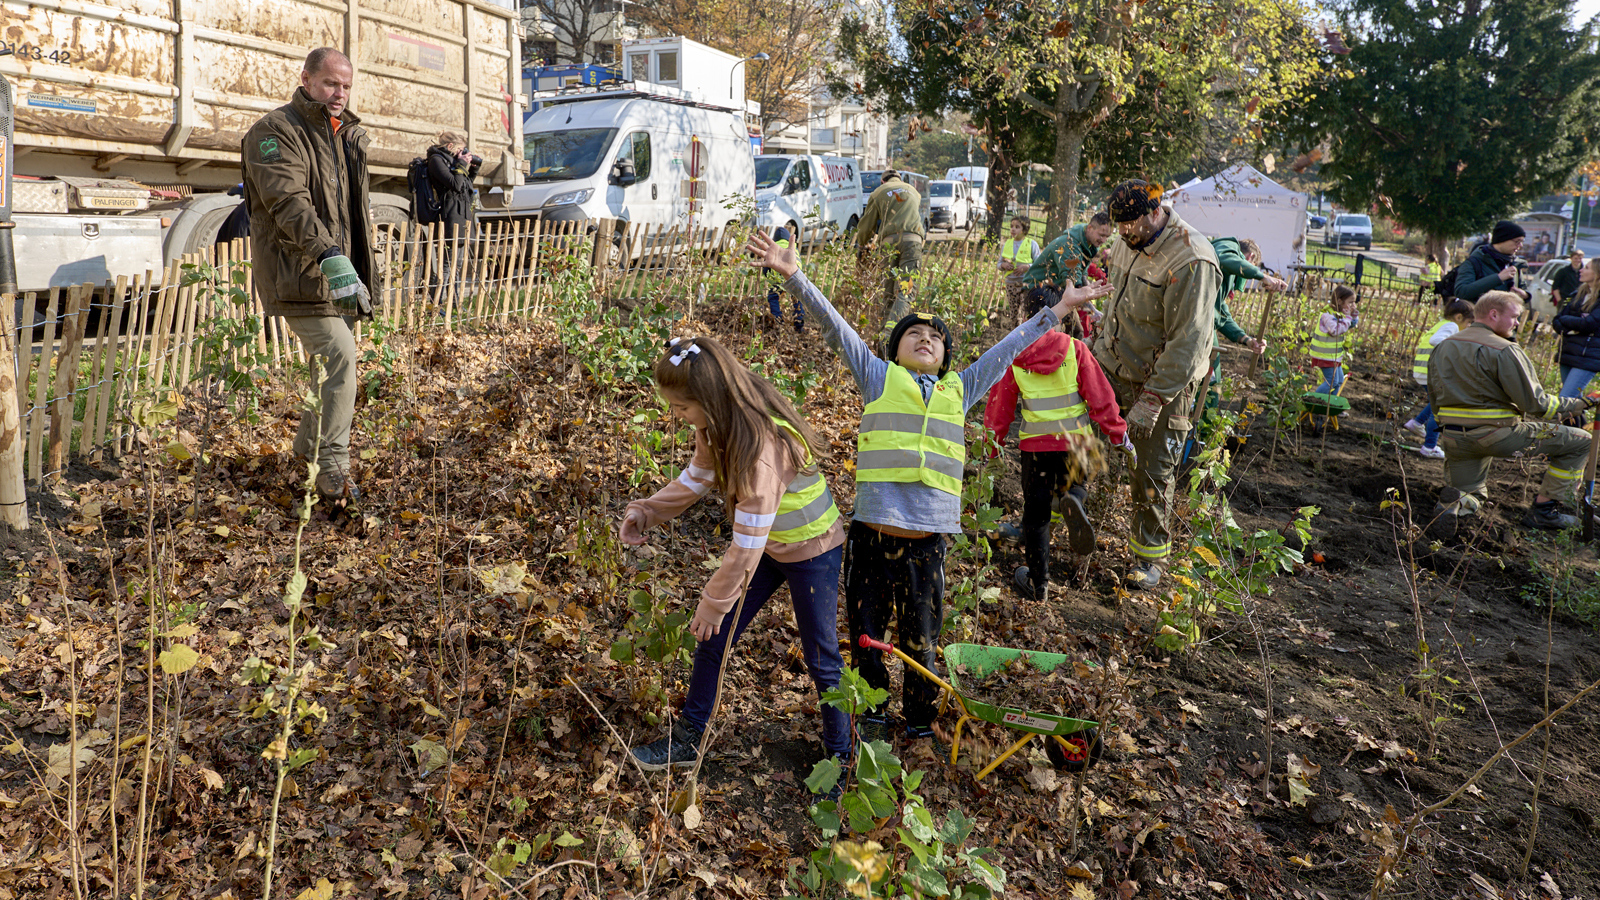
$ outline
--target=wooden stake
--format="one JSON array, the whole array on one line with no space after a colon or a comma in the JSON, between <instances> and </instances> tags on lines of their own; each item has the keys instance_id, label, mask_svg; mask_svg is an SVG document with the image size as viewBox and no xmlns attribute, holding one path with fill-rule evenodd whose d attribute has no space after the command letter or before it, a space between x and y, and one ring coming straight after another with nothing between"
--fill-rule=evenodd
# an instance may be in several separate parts
<instances>
[{"instance_id":1,"label":"wooden stake","mask_svg":"<svg viewBox=\"0 0 1600 900\"><path fill-rule=\"evenodd\" d=\"M23 435L19 416L17 374L19 370L17 357L18 331L15 319L16 299L14 294L0 295L0 520L18 532L29 528L26 500ZM31 311L33 307L30 302L26 308Z\"/></svg>"}]
</instances>

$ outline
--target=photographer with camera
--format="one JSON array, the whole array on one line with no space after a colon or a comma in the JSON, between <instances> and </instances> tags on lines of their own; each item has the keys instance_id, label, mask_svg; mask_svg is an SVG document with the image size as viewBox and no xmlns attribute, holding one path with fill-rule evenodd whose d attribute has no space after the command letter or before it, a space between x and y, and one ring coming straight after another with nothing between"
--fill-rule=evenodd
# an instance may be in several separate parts
<instances>
[{"instance_id":1,"label":"photographer with camera","mask_svg":"<svg viewBox=\"0 0 1600 900\"><path fill-rule=\"evenodd\" d=\"M1531 296L1517 284L1519 269L1526 267L1526 262L1516 258L1526 239L1525 230L1510 220L1502 220L1495 225L1488 242L1477 247L1457 269L1453 291L1456 296L1473 303L1492 290L1508 291L1521 298L1525 305Z\"/></svg>"},{"instance_id":2,"label":"photographer with camera","mask_svg":"<svg viewBox=\"0 0 1600 900\"><path fill-rule=\"evenodd\" d=\"M455 132L447 131L440 134L436 145L429 148L427 155L427 174L439 212L438 216L439 232L445 239L440 265L445 277L439 280L448 285L455 281L458 274L466 272L466 260L460 251L470 232L473 219L473 180L481 166L482 158L469 153L465 136Z\"/></svg>"}]
</instances>

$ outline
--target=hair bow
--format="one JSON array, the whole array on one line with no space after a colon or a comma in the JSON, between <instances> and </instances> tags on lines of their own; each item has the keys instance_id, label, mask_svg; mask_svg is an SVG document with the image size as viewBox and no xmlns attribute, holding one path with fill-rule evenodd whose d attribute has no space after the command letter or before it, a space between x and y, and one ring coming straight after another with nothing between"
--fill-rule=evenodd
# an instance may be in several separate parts
<instances>
[{"instance_id":1,"label":"hair bow","mask_svg":"<svg viewBox=\"0 0 1600 900\"><path fill-rule=\"evenodd\" d=\"M691 354L698 355L701 351L701 347L694 343L688 343L683 349L670 355L668 361L675 367L680 366ZM682 338L673 338L669 344L669 349L676 349L680 343L684 343Z\"/></svg>"}]
</instances>

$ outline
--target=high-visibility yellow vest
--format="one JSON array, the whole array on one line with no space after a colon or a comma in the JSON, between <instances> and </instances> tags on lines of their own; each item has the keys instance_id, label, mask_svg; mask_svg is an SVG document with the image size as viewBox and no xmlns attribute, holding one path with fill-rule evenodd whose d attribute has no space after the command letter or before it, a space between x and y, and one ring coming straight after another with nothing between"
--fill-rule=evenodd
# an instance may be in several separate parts
<instances>
[{"instance_id":1,"label":"high-visibility yellow vest","mask_svg":"<svg viewBox=\"0 0 1600 900\"><path fill-rule=\"evenodd\" d=\"M1345 355L1349 336L1349 331L1336 337L1328 334L1323 329L1320 315L1316 330L1311 342L1311 357L1336 363L1341 362Z\"/></svg>"},{"instance_id":2,"label":"high-visibility yellow vest","mask_svg":"<svg viewBox=\"0 0 1600 900\"><path fill-rule=\"evenodd\" d=\"M1441 265L1435 262L1426 264L1427 273L1430 281L1437 281L1441 278L1443 271Z\"/></svg>"},{"instance_id":3,"label":"high-visibility yellow vest","mask_svg":"<svg viewBox=\"0 0 1600 900\"><path fill-rule=\"evenodd\" d=\"M1033 260L1033 241L1030 237L1019 240L1012 240L1002 244L1002 257L1020 266L1030 266Z\"/></svg>"},{"instance_id":4,"label":"high-visibility yellow vest","mask_svg":"<svg viewBox=\"0 0 1600 900\"><path fill-rule=\"evenodd\" d=\"M1092 434L1086 402L1079 393L1075 346L1069 346L1065 359L1054 372L1046 374L1035 373L1016 365L1011 368L1020 392L1023 421L1020 434L1022 439L1045 435Z\"/></svg>"},{"instance_id":5,"label":"high-visibility yellow vest","mask_svg":"<svg viewBox=\"0 0 1600 900\"><path fill-rule=\"evenodd\" d=\"M948 373L937 382L926 405L910 372L903 365L889 365L882 394L866 406L858 435L857 482L918 482L960 497L965 458L963 388L956 373Z\"/></svg>"},{"instance_id":6,"label":"high-visibility yellow vest","mask_svg":"<svg viewBox=\"0 0 1600 900\"><path fill-rule=\"evenodd\" d=\"M810 474L798 474L786 487L768 536L770 540L782 543L798 543L824 534L840 516L824 477L819 470ZM803 444L800 436L787 421L774 417L773 422ZM807 446L805 456L807 467L814 461Z\"/></svg>"},{"instance_id":7,"label":"high-visibility yellow vest","mask_svg":"<svg viewBox=\"0 0 1600 900\"><path fill-rule=\"evenodd\" d=\"M1413 375L1416 381L1421 384L1427 384L1427 365L1434 347L1433 338L1446 326L1453 323L1447 319L1441 321L1423 335L1415 349L1413 367Z\"/></svg>"}]
</instances>

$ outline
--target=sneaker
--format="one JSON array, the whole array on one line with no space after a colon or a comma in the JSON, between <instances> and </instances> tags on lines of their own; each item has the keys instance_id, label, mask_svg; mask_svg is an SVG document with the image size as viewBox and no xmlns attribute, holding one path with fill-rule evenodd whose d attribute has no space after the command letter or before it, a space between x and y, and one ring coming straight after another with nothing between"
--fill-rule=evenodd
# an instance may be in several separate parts
<instances>
[{"instance_id":1,"label":"sneaker","mask_svg":"<svg viewBox=\"0 0 1600 900\"><path fill-rule=\"evenodd\" d=\"M1068 544L1073 553L1080 556L1087 556L1097 548L1094 529L1079 497L1070 491L1057 498L1056 509L1062 516L1068 528Z\"/></svg>"},{"instance_id":2,"label":"sneaker","mask_svg":"<svg viewBox=\"0 0 1600 900\"><path fill-rule=\"evenodd\" d=\"M877 716L863 715L858 718L856 724L858 737L861 743L868 744L878 740L887 743L891 740L889 723L886 718Z\"/></svg>"},{"instance_id":3,"label":"sneaker","mask_svg":"<svg viewBox=\"0 0 1600 900\"><path fill-rule=\"evenodd\" d=\"M1426 426L1413 418L1404 423L1403 427L1407 430L1419 433L1426 433Z\"/></svg>"},{"instance_id":4,"label":"sneaker","mask_svg":"<svg viewBox=\"0 0 1600 900\"><path fill-rule=\"evenodd\" d=\"M1020 543L1023 537L1019 527L1010 523L1002 522L997 528L997 536L999 540L1012 543Z\"/></svg>"},{"instance_id":5,"label":"sneaker","mask_svg":"<svg viewBox=\"0 0 1600 900\"><path fill-rule=\"evenodd\" d=\"M345 473L334 471L325 471L318 474L316 481L316 488L321 502L345 509L358 503L362 498L362 493L354 479Z\"/></svg>"},{"instance_id":6,"label":"sneaker","mask_svg":"<svg viewBox=\"0 0 1600 900\"><path fill-rule=\"evenodd\" d=\"M1030 575L1030 568L1024 565L1016 568L1014 572L1014 583L1025 599L1031 600L1038 598Z\"/></svg>"},{"instance_id":7,"label":"sneaker","mask_svg":"<svg viewBox=\"0 0 1600 900\"><path fill-rule=\"evenodd\" d=\"M1418 448L1418 453L1425 458L1438 459L1444 459L1446 454L1440 446L1425 446Z\"/></svg>"},{"instance_id":8,"label":"sneaker","mask_svg":"<svg viewBox=\"0 0 1600 900\"><path fill-rule=\"evenodd\" d=\"M1164 567L1160 562L1137 560L1125 575L1124 580L1130 589L1142 591L1152 591L1158 587L1164 571Z\"/></svg>"},{"instance_id":9,"label":"sneaker","mask_svg":"<svg viewBox=\"0 0 1600 900\"><path fill-rule=\"evenodd\" d=\"M664 770L670 766L682 769L692 768L697 761L699 744L702 736L701 731L693 728L680 720L675 722L669 736L649 744L629 749L631 754L643 770L652 772Z\"/></svg>"},{"instance_id":10,"label":"sneaker","mask_svg":"<svg viewBox=\"0 0 1600 900\"><path fill-rule=\"evenodd\" d=\"M1578 517L1563 512L1558 501L1548 500L1543 502L1537 502L1532 505L1522 521L1524 525L1538 529L1555 530L1571 529L1579 527L1581 523Z\"/></svg>"}]
</instances>

